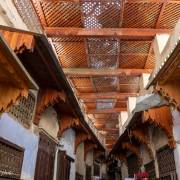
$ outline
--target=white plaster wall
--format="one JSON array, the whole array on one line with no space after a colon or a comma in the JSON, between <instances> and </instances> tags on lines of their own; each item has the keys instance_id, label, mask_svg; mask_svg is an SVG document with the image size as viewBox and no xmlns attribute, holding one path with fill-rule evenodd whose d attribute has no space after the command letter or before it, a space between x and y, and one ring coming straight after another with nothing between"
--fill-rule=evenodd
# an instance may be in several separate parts
<instances>
[{"instance_id":1,"label":"white plaster wall","mask_svg":"<svg viewBox=\"0 0 180 180\"><path fill-rule=\"evenodd\" d=\"M168 144L168 140L166 134L165 135L164 131L159 128L154 128L153 132L152 141L154 145L155 150L158 150L164 146Z\"/></svg>"},{"instance_id":2,"label":"white plaster wall","mask_svg":"<svg viewBox=\"0 0 180 180\"><path fill-rule=\"evenodd\" d=\"M122 178L123 180L128 177L128 170L127 166L123 161L121 164L121 168Z\"/></svg>"},{"instance_id":3,"label":"white plaster wall","mask_svg":"<svg viewBox=\"0 0 180 180\"><path fill-rule=\"evenodd\" d=\"M39 127L40 128L44 129L46 132L54 138L57 139L57 135L59 130L59 126L57 116L57 114L53 107L50 107L46 109L43 113L40 118Z\"/></svg>"},{"instance_id":4,"label":"white plaster wall","mask_svg":"<svg viewBox=\"0 0 180 180\"><path fill-rule=\"evenodd\" d=\"M140 148L141 154L141 155L143 162L144 165L152 161L152 159L150 157L146 147L143 145L142 144Z\"/></svg>"},{"instance_id":5,"label":"white plaster wall","mask_svg":"<svg viewBox=\"0 0 180 180\"><path fill-rule=\"evenodd\" d=\"M0 118L0 137L1 137L25 149L21 175L21 179L26 180L33 180L34 178L35 169L37 153L38 149L38 145L39 137L36 135L31 131L25 128L19 123L11 118L7 113L3 113L1 117Z\"/></svg>"},{"instance_id":6,"label":"white plaster wall","mask_svg":"<svg viewBox=\"0 0 180 180\"><path fill-rule=\"evenodd\" d=\"M13 0L0 0L0 25L8 26L17 28L21 29L28 30L27 26L25 24L22 20L13 2Z\"/></svg>"},{"instance_id":7,"label":"white plaster wall","mask_svg":"<svg viewBox=\"0 0 180 180\"><path fill-rule=\"evenodd\" d=\"M81 143L77 148L76 154L76 158L75 162L76 166L76 170L79 174L83 175L83 179L85 179L85 169L84 154L84 143Z\"/></svg>"},{"instance_id":8,"label":"white plaster wall","mask_svg":"<svg viewBox=\"0 0 180 180\"><path fill-rule=\"evenodd\" d=\"M173 121L173 130L174 138L176 142L176 147L174 151L175 162L176 164L176 168L178 179L180 179L180 170L179 172L180 168L180 115L179 111L175 110L172 111Z\"/></svg>"},{"instance_id":9,"label":"white plaster wall","mask_svg":"<svg viewBox=\"0 0 180 180\"><path fill-rule=\"evenodd\" d=\"M62 150L65 150L67 155L74 159L75 161L75 156L74 152L75 146L74 147L75 137L75 133L73 129L69 129L67 130L63 133L59 144L64 146L59 148ZM70 176L70 180L75 180L75 162L73 163L71 163Z\"/></svg>"}]
</instances>

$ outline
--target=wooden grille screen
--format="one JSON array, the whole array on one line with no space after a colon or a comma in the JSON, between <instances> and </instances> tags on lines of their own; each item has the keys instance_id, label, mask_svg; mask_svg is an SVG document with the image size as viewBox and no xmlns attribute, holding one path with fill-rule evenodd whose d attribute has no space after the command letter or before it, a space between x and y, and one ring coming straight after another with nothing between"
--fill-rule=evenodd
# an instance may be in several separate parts
<instances>
[{"instance_id":1,"label":"wooden grille screen","mask_svg":"<svg viewBox=\"0 0 180 180\"><path fill-rule=\"evenodd\" d=\"M20 99L18 105L13 105L10 109L9 113L24 125L28 127L30 127L32 121L33 111L34 113L35 101L35 97L30 93L29 92L28 98L22 97Z\"/></svg>"},{"instance_id":2,"label":"wooden grille screen","mask_svg":"<svg viewBox=\"0 0 180 180\"><path fill-rule=\"evenodd\" d=\"M168 148L170 147L166 147L157 152L157 157L159 169L159 172L160 178L164 179L168 178L166 179L174 179L171 177L176 177L176 168L175 164L174 155L173 149Z\"/></svg>"},{"instance_id":3,"label":"wooden grille screen","mask_svg":"<svg viewBox=\"0 0 180 180\"><path fill-rule=\"evenodd\" d=\"M42 133L41 132L39 142L39 146L36 163L35 178L33 179L38 180L51 180L53 179L54 171L54 163L55 157L56 143L51 140L48 136Z\"/></svg>"},{"instance_id":4,"label":"wooden grille screen","mask_svg":"<svg viewBox=\"0 0 180 180\"><path fill-rule=\"evenodd\" d=\"M11 179L20 179L21 174L22 162L23 162L24 150L21 148L9 142L8 141L1 138L0 139L0 180L1 178L1 177Z\"/></svg>"}]
</instances>

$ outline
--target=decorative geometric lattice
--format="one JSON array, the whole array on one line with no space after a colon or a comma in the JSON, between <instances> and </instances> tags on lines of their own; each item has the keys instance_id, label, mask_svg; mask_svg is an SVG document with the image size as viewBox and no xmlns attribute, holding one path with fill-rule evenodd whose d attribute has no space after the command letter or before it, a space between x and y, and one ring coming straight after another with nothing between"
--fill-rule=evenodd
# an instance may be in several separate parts
<instances>
[{"instance_id":1,"label":"decorative geometric lattice","mask_svg":"<svg viewBox=\"0 0 180 180\"><path fill-rule=\"evenodd\" d=\"M120 54L119 59L119 66L120 68L137 69L143 69L145 65L147 59L147 55L142 55L130 54L132 55L128 54Z\"/></svg>"},{"instance_id":2,"label":"decorative geometric lattice","mask_svg":"<svg viewBox=\"0 0 180 180\"><path fill-rule=\"evenodd\" d=\"M97 78L92 78L93 80L94 85L96 88L97 92L102 92L115 91L117 90L118 78L116 77L95 77Z\"/></svg>"},{"instance_id":3,"label":"decorative geometric lattice","mask_svg":"<svg viewBox=\"0 0 180 180\"><path fill-rule=\"evenodd\" d=\"M162 3L156 3L158 2L152 3L144 2L140 3L139 2L135 3L125 3L125 5L123 17L123 21L122 26L128 28L155 28L156 23L159 16L160 11L162 6Z\"/></svg>"},{"instance_id":4,"label":"decorative geometric lattice","mask_svg":"<svg viewBox=\"0 0 180 180\"><path fill-rule=\"evenodd\" d=\"M87 28L100 28L107 27L105 28L117 27L119 26L120 16L120 1L118 0L111 0L100 1L102 0L93 1L83 0L81 5L82 5L83 16L84 22L84 27ZM113 22L112 20L113 18Z\"/></svg>"},{"instance_id":5,"label":"decorative geometric lattice","mask_svg":"<svg viewBox=\"0 0 180 180\"><path fill-rule=\"evenodd\" d=\"M42 9L44 13L46 21L48 26L55 27L82 27L81 16L81 12L80 7L78 4L67 2L43 2L42 4L41 2Z\"/></svg>"},{"instance_id":6,"label":"decorative geometric lattice","mask_svg":"<svg viewBox=\"0 0 180 180\"><path fill-rule=\"evenodd\" d=\"M64 68L87 68L88 66L87 62L87 58L86 55L76 56L78 55L60 55L59 58L60 63L63 69Z\"/></svg>"},{"instance_id":7,"label":"decorative geometric lattice","mask_svg":"<svg viewBox=\"0 0 180 180\"><path fill-rule=\"evenodd\" d=\"M162 17L160 21L160 28L171 29L173 29L175 26L180 17L180 4L177 3L179 2L178 0L176 4L175 2L173 3L167 3L167 5L166 5L164 10L163 13Z\"/></svg>"},{"instance_id":8,"label":"decorative geometric lattice","mask_svg":"<svg viewBox=\"0 0 180 180\"><path fill-rule=\"evenodd\" d=\"M116 55L118 54L119 46L119 42L116 40L110 39L94 38L88 38L87 41L88 49L88 53L91 54L97 54L112 55Z\"/></svg>"},{"instance_id":9,"label":"decorative geometric lattice","mask_svg":"<svg viewBox=\"0 0 180 180\"><path fill-rule=\"evenodd\" d=\"M109 55L92 55L88 57L90 58L89 59L90 65L88 65L92 68L98 69L105 68L116 68L118 65L117 56L113 55L115 56Z\"/></svg>"},{"instance_id":10,"label":"decorative geometric lattice","mask_svg":"<svg viewBox=\"0 0 180 180\"><path fill-rule=\"evenodd\" d=\"M31 125L32 119L33 114L35 105L35 97L30 93L29 92L28 98L22 97L20 98L19 103L18 105L13 105L10 109L9 113L14 117L20 122L24 125L28 127Z\"/></svg>"},{"instance_id":11,"label":"decorative geometric lattice","mask_svg":"<svg viewBox=\"0 0 180 180\"><path fill-rule=\"evenodd\" d=\"M148 54L151 44L151 41L139 41L135 40L137 41L133 40L135 41L128 40L124 41L125 40L121 41L120 46L120 53L146 53Z\"/></svg>"},{"instance_id":12,"label":"decorative geometric lattice","mask_svg":"<svg viewBox=\"0 0 180 180\"><path fill-rule=\"evenodd\" d=\"M100 100L102 99L98 100L97 101L97 106L96 104L97 109L112 109L114 107L115 101L112 99L106 99Z\"/></svg>"}]
</instances>

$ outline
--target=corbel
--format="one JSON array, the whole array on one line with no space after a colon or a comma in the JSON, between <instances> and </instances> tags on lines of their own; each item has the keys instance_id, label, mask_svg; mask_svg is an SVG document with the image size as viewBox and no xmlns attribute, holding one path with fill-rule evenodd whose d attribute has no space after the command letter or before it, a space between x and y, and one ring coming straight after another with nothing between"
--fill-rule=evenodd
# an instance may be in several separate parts
<instances>
[{"instance_id":1,"label":"corbel","mask_svg":"<svg viewBox=\"0 0 180 180\"><path fill-rule=\"evenodd\" d=\"M39 123L40 117L41 115L45 110L47 108L50 106L52 106L60 101L64 101L65 102L66 97L64 93L56 90L54 89L42 89L38 97L37 103L36 114L34 121L34 122L37 126Z\"/></svg>"},{"instance_id":2,"label":"corbel","mask_svg":"<svg viewBox=\"0 0 180 180\"><path fill-rule=\"evenodd\" d=\"M147 122L148 122L156 127L158 127L162 129L165 133L166 134L168 139L168 143L171 148L175 148L175 141L173 135L173 127L172 116L170 110L168 106L161 106L163 107L153 108L143 112L143 117L142 119L144 123Z\"/></svg>"},{"instance_id":3,"label":"corbel","mask_svg":"<svg viewBox=\"0 0 180 180\"><path fill-rule=\"evenodd\" d=\"M153 152L151 148L150 141L150 139L146 133L146 129L141 128L141 130L139 127L138 129L130 130L130 135L132 136L142 144L146 146L144 147L146 147L148 152L151 159L153 159Z\"/></svg>"},{"instance_id":4,"label":"corbel","mask_svg":"<svg viewBox=\"0 0 180 180\"><path fill-rule=\"evenodd\" d=\"M95 143L91 142L85 142L84 145L84 161L86 161L86 159L88 152L94 149L95 148L97 148L97 145Z\"/></svg>"},{"instance_id":5,"label":"corbel","mask_svg":"<svg viewBox=\"0 0 180 180\"><path fill-rule=\"evenodd\" d=\"M99 156L104 155L104 152L99 150L94 150L93 158L94 160L95 161Z\"/></svg>"},{"instance_id":6,"label":"corbel","mask_svg":"<svg viewBox=\"0 0 180 180\"><path fill-rule=\"evenodd\" d=\"M80 124L80 122L78 118L76 118L69 116L63 116L60 118L59 125L58 138L60 138L62 136L63 132L70 128L78 127Z\"/></svg>"},{"instance_id":7,"label":"corbel","mask_svg":"<svg viewBox=\"0 0 180 180\"><path fill-rule=\"evenodd\" d=\"M78 132L76 131L75 145L75 154L77 150L77 147L83 142L87 140L91 140L91 136L90 135L86 133L81 131L82 132Z\"/></svg>"}]
</instances>

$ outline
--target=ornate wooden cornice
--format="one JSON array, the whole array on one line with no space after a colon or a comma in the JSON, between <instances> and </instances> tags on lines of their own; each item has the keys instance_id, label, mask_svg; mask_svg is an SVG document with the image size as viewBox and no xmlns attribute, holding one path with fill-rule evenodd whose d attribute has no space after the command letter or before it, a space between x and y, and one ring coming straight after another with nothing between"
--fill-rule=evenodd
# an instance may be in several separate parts
<instances>
[{"instance_id":1,"label":"ornate wooden cornice","mask_svg":"<svg viewBox=\"0 0 180 180\"><path fill-rule=\"evenodd\" d=\"M36 114L34 122L37 126L39 123L40 117L41 115L47 107L52 106L56 103L60 102L58 101L64 101L65 103L65 99L66 97L64 93L56 90L54 89L42 89L38 97L37 103Z\"/></svg>"},{"instance_id":2,"label":"ornate wooden cornice","mask_svg":"<svg viewBox=\"0 0 180 180\"><path fill-rule=\"evenodd\" d=\"M21 53L25 50L28 50L33 51L34 47L34 39L33 35L22 33L24 32L15 32L8 30L0 30L0 31L3 35L4 38L10 47L17 53Z\"/></svg>"},{"instance_id":3,"label":"ornate wooden cornice","mask_svg":"<svg viewBox=\"0 0 180 180\"><path fill-rule=\"evenodd\" d=\"M177 108L180 112L180 93L179 95L180 84L178 83L176 82L178 81L171 80L173 81L169 81L169 82L162 85L156 85L155 88L155 92L157 92L166 99L169 103L170 104Z\"/></svg>"},{"instance_id":4,"label":"ornate wooden cornice","mask_svg":"<svg viewBox=\"0 0 180 180\"><path fill-rule=\"evenodd\" d=\"M77 118L76 118L69 116L62 116L60 119L59 123L59 127L58 138L60 138L65 130L69 129L70 128L76 127L80 125L80 120Z\"/></svg>"},{"instance_id":5,"label":"ornate wooden cornice","mask_svg":"<svg viewBox=\"0 0 180 180\"><path fill-rule=\"evenodd\" d=\"M140 157L140 151L137 147L132 144L128 142L123 142L122 145L122 149L126 149L130 151L137 156Z\"/></svg>"},{"instance_id":6,"label":"ornate wooden cornice","mask_svg":"<svg viewBox=\"0 0 180 180\"><path fill-rule=\"evenodd\" d=\"M95 148L97 148L97 144L96 144L92 142L85 142L84 145L84 161L86 161L86 159L88 152L89 152Z\"/></svg>"},{"instance_id":7,"label":"ornate wooden cornice","mask_svg":"<svg viewBox=\"0 0 180 180\"><path fill-rule=\"evenodd\" d=\"M130 135L134 137L136 139L142 144L146 146L144 147L146 147L150 157L151 158L153 159L153 152L151 148L150 141L150 139L148 135L147 134L147 129L142 129L138 128L140 129L135 129L130 131Z\"/></svg>"},{"instance_id":8,"label":"ornate wooden cornice","mask_svg":"<svg viewBox=\"0 0 180 180\"><path fill-rule=\"evenodd\" d=\"M172 149L173 148L175 147L175 143L173 135L173 131L172 126L173 126L172 117L170 110L168 106L164 106L162 107L150 109L146 111L144 111L143 116L143 122L149 122L151 124L155 125L157 128L157 126L163 130L166 134L168 138L169 145Z\"/></svg>"},{"instance_id":9,"label":"ornate wooden cornice","mask_svg":"<svg viewBox=\"0 0 180 180\"><path fill-rule=\"evenodd\" d=\"M77 147L83 142L87 140L91 140L91 136L88 134L84 132L78 132L76 131L75 145L75 153L77 151Z\"/></svg>"}]
</instances>

